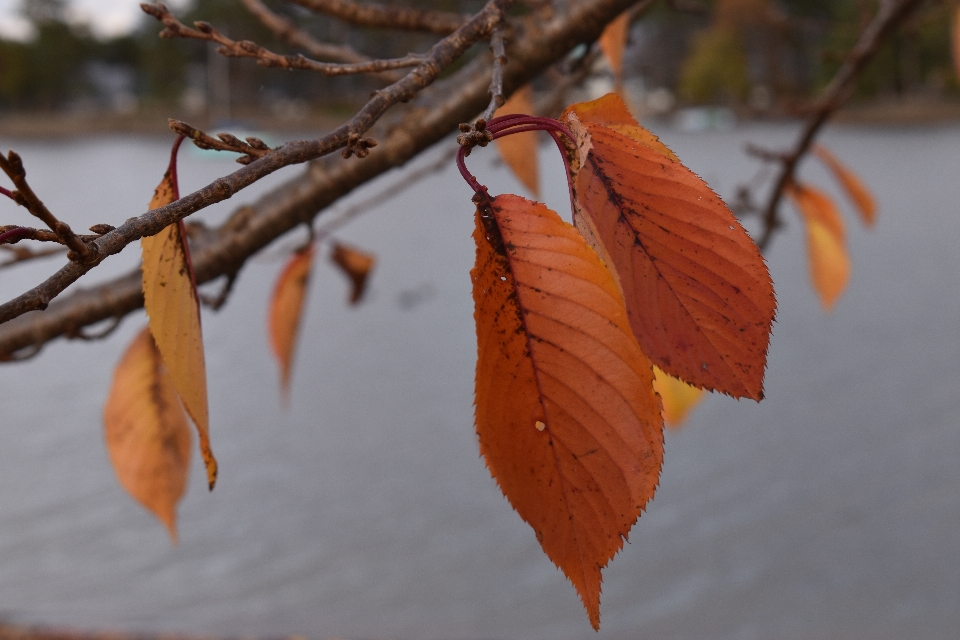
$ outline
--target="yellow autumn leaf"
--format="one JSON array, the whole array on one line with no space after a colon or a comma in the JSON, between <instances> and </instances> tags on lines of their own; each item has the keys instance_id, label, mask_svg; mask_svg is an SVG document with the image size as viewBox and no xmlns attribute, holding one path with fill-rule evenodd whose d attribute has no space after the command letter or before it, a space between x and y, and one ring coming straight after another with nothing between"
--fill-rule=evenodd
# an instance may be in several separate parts
<instances>
[{"instance_id":1,"label":"yellow autumn leaf","mask_svg":"<svg viewBox=\"0 0 960 640\"><path fill-rule=\"evenodd\" d=\"M135 338L115 369L113 382L104 410L105 442L111 462L122 487L166 526L173 541L177 542L176 519L176 506L185 491L189 468L191 442L190 429L174 388L148 328L144 328Z\"/></svg>"},{"instance_id":2,"label":"yellow autumn leaf","mask_svg":"<svg viewBox=\"0 0 960 640\"><path fill-rule=\"evenodd\" d=\"M273 291L268 320L268 325L271 347L280 367L281 379L281 390L285 400L289 395L289 384L292 366L293 354L301 318L314 255L314 247L311 245L305 249L294 254L281 272Z\"/></svg>"},{"instance_id":3,"label":"yellow autumn leaf","mask_svg":"<svg viewBox=\"0 0 960 640\"><path fill-rule=\"evenodd\" d=\"M690 411L703 400L704 391L688 384L676 378L665 373L657 367L654 367L654 389L659 394L663 407L663 415L666 426L677 428L682 425Z\"/></svg>"},{"instance_id":4,"label":"yellow autumn leaf","mask_svg":"<svg viewBox=\"0 0 960 640\"><path fill-rule=\"evenodd\" d=\"M173 385L198 431L201 451L207 472L208 486L212 489L216 481L217 465L210 446L206 377L199 302L187 245L184 226L182 222L170 225L158 234L141 239L143 288L150 329L164 362L168 368ZM176 175L176 154L178 144L174 146L169 168L157 188L149 206L152 210L170 203L178 198Z\"/></svg>"},{"instance_id":5,"label":"yellow autumn leaf","mask_svg":"<svg viewBox=\"0 0 960 640\"><path fill-rule=\"evenodd\" d=\"M533 194L535 199L539 199L539 179L537 145L537 132L530 131L511 135L498 138L495 142L502 159L522 184ZM533 114L532 87L528 84L515 92L509 98L495 113L495 117L511 114Z\"/></svg>"},{"instance_id":6,"label":"yellow autumn leaf","mask_svg":"<svg viewBox=\"0 0 960 640\"><path fill-rule=\"evenodd\" d=\"M599 39L598 44L613 71L616 93L622 93L622 84L623 56L629 30L629 11L626 11L606 26Z\"/></svg>"},{"instance_id":7,"label":"yellow autumn leaf","mask_svg":"<svg viewBox=\"0 0 960 640\"><path fill-rule=\"evenodd\" d=\"M845 243L845 232L843 222L832 200L824 193L807 185L793 184L786 191L800 212L804 220L807 234L808 255L812 282L825 311L830 311L846 287L850 276L851 266Z\"/></svg>"},{"instance_id":8,"label":"yellow autumn leaf","mask_svg":"<svg viewBox=\"0 0 960 640\"><path fill-rule=\"evenodd\" d=\"M840 161L824 145L814 145L813 151L832 173L843 188L855 207L865 225L872 226L875 221L877 205L874 197L858 175Z\"/></svg>"},{"instance_id":9,"label":"yellow autumn leaf","mask_svg":"<svg viewBox=\"0 0 960 640\"><path fill-rule=\"evenodd\" d=\"M849 257L841 239L836 236L827 226L815 219L807 219L806 224L811 277L825 311L830 311L846 287L849 280L851 268Z\"/></svg>"}]
</instances>

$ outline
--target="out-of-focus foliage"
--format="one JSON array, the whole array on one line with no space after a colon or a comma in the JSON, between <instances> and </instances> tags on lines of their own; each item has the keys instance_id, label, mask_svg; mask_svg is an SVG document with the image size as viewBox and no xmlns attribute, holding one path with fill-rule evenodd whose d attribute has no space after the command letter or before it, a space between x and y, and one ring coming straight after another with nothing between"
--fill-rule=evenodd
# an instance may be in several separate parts
<instances>
[{"instance_id":1,"label":"out-of-focus foliage","mask_svg":"<svg viewBox=\"0 0 960 640\"><path fill-rule=\"evenodd\" d=\"M695 103L742 101L747 97L750 87L746 57L741 36L736 30L724 27L718 27L709 29L697 35L690 52L682 67L679 88L681 96Z\"/></svg>"},{"instance_id":2,"label":"out-of-focus foliage","mask_svg":"<svg viewBox=\"0 0 960 640\"><path fill-rule=\"evenodd\" d=\"M356 76L325 78L303 72L276 73L247 60L219 60L208 42L158 39L159 25L145 15L133 33L106 41L95 38L85 25L70 21L69 0L22 0L21 12L33 25L33 38L24 42L0 40L0 111L127 110L156 106L179 118L210 110L218 99L230 104L221 116L247 108L284 115L316 105L327 109L350 106L364 99L378 81ZM665 88L689 104L717 103L755 110L788 108L815 94L836 71L844 55L876 10L878 0L704 0L702 12L683 11L661 2L631 26L623 61L624 78L639 78L646 89ZM887 44L859 82L858 97L866 99L905 95L950 96L960 89L952 69L949 32L955 1L927 2ZM273 11L289 16L320 41L345 44L374 57L391 57L399 52L424 51L431 45L431 35L375 29L354 29L335 19L316 15L282 0L265 0ZM280 53L293 53L244 9L239 0L195 0L191 7L176 12L186 24L205 19L236 39L252 39ZM463 13L478 9L482 0L422 0L408 4ZM217 99L217 85L227 94Z\"/></svg>"}]
</instances>

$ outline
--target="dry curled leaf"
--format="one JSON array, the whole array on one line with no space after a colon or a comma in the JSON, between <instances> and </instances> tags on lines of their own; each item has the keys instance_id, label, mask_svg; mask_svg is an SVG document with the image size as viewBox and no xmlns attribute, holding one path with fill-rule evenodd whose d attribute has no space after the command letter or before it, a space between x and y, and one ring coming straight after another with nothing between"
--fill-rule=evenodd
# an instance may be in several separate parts
<instances>
[{"instance_id":1,"label":"dry curled leaf","mask_svg":"<svg viewBox=\"0 0 960 640\"><path fill-rule=\"evenodd\" d=\"M828 167L854 204L856 209L865 225L872 226L875 221L877 207L875 199L858 175L837 159L825 146L819 144L814 146L813 151L822 162Z\"/></svg>"},{"instance_id":2,"label":"dry curled leaf","mask_svg":"<svg viewBox=\"0 0 960 640\"><path fill-rule=\"evenodd\" d=\"M184 406L198 430L201 453L206 466L208 485L212 490L216 480L217 464L210 447L206 377L199 300L189 255L183 221L169 226L158 234L141 240L144 301L150 328L157 346L169 370L171 379ZM152 210L170 203L178 198L176 175L176 144L170 164L149 205Z\"/></svg>"},{"instance_id":3,"label":"dry curled leaf","mask_svg":"<svg viewBox=\"0 0 960 640\"><path fill-rule=\"evenodd\" d=\"M611 94L594 101L570 106L562 116L576 137L578 156L575 160L576 224L599 254L614 268L626 302L631 325L644 352L660 369L697 387L720 391L734 396L761 399L769 336L776 305L771 278L758 248L720 198L653 135L637 124L619 97Z\"/></svg>"},{"instance_id":4,"label":"dry curled leaf","mask_svg":"<svg viewBox=\"0 0 960 640\"><path fill-rule=\"evenodd\" d=\"M618 94L621 90L622 80L623 58L628 36L630 21L630 11L625 11L606 26L598 41L598 45L606 58L614 74L615 84Z\"/></svg>"},{"instance_id":5,"label":"dry curled leaf","mask_svg":"<svg viewBox=\"0 0 960 640\"><path fill-rule=\"evenodd\" d=\"M654 367L655 378L654 383L654 388L660 397L663 407L663 415L665 424L676 429L683 424L691 410L702 401L705 392L663 372L660 368Z\"/></svg>"},{"instance_id":6,"label":"dry curled leaf","mask_svg":"<svg viewBox=\"0 0 960 640\"><path fill-rule=\"evenodd\" d=\"M593 626L598 629L601 570L615 554L655 490L662 461L663 436L660 403L652 389L652 367L630 330L622 297L606 266L572 226L541 204L503 194L477 213L474 237L478 251L472 277L478 340L476 387L476 422L481 452L494 478L519 515L532 526L546 554L566 575L578 591Z\"/></svg>"},{"instance_id":7,"label":"dry curled leaf","mask_svg":"<svg viewBox=\"0 0 960 640\"><path fill-rule=\"evenodd\" d=\"M824 193L810 186L793 183L785 191L802 215L806 227L811 280L825 311L830 311L845 289L850 277L851 266L845 243L845 230L842 218L832 200Z\"/></svg>"},{"instance_id":8,"label":"dry curled leaf","mask_svg":"<svg viewBox=\"0 0 960 640\"><path fill-rule=\"evenodd\" d=\"M112 385L104 410L105 443L120 485L166 526L173 542L177 542L176 519L176 506L185 491L189 468L191 442L190 429L174 388L148 328L144 328L135 338L116 367Z\"/></svg>"},{"instance_id":9,"label":"dry curled leaf","mask_svg":"<svg viewBox=\"0 0 960 640\"><path fill-rule=\"evenodd\" d=\"M375 264L376 260L374 256L352 247L336 243L331 258L334 263L340 267L350 280L352 285L350 299L350 304L356 304L361 300L364 293L369 275Z\"/></svg>"},{"instance_id":10,"label":"dry curled leaf","mask_svg":"<svg viewBox=\"0 0 960 640\"><path fill-rule=\"evenodd\" d=\"M302 315L314 254L314 246L310 246L294 254L282 271L275 285L270 305L268 324L271 347L280 367L282 392L285 398L288 396L294 349Z\"/></svg>"},{"instance_id":11,"label":"dry curled leaf","mask_svg":"<svg viewBox=\"0 0 960 640\"><path fill-rule=\"evenodd\" d=\"M540 196L539 189L538 156L537 151L537 133L533 131L498 138L495 142L502 159L518 179L533 195L537 200ZM507 101L496 111L495 116L499 116L518 113L523 114L533 113L532 87L528 84L513 93Z\"/></svg>"}]
</instances>

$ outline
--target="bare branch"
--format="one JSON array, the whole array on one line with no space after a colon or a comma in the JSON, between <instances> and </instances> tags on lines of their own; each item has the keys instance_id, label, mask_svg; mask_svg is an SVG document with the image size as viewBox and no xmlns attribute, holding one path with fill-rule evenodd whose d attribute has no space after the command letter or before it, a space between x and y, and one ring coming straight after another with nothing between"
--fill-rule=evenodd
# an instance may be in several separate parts
<instances>
[{"instance_id":1,"label":"bare branch","mask_svg":"<svg viewBox=\"0 0 960 640\"><path fill-rule=\"evenodd\" d=\"M124 316L116 316L111 318L106 327L96 332L90 332L84 331L84 327L76 327L66 332L65 336L69 339L77 339L87 341L94 341L104 339L113 333L121 324Z\"/></svg>"},{"instance_id":2,"label":"bare branch","mask_svg":"<svg viewBox=\"0 0 960 640\"><path fill-rule=\"evenodd\" d=\"M52 242L67 245L66 240L52 231L41 229L37 229L15 225L5 225L0 227L0 246L8 244L13 244L22 240L31 240L43 242ZM99 238L103 234L90 235L85 234L72 236L82 242L90 242Z\"/></svg>"},{"instance_id":3,"label":"bare branch","mask_svg":"<svg viewBox=\"0 0 960 640\"><path fill-rule=\"evenodd\" d=\"M250 40L234 41L206 22L195 22L196 28L187 27L171 14L165 5L159 2L155 5L141 4L144 11L162 22L165 28L160 35L165 38L173 38L180 37L211 41L220 45L216 51L226 57L254 58L259 65L266 67L314 71L328 77L382 72L418 66L426 60L428 56L421 54L409 54L401 58L372 60L355 63L340 63L322 62L310 59L300 54L292 55L284 55L275 53Z\"/></svg>"},{"instance_id":4,"label":"bare branch","mask_svg":"<svg viewBox=\"0 0 960 640\"><path fill-rule=\"evenodd\" d=\"M490 48L493 55L493 66L490 92L490 103L481 116L484 121L492 118L496 110L504 104L505 100L503 92L503 76L507 61L505 50L505 41L503 19L501 15L501 22L492 30L490 41Z\"/></svg>"},{"instance_id":5,"label":"bare branch","mask_svg":"<svg viewBox=\"0 0 960 640\"><path fill-rule=\"evenodd\" d=\"M921 4L923 0L884 0L874 18L861 34L844 63L821 94L792 150L784 155L763 151L764 155L782 161L782 167L763 212L763 230L757 244L763 251L767 248L776 230L780 227L779 207L785 188L792 182L798 164L808 151L820 129L840 106L852 95L856 80L876 54L888 36ZM753 153L761 153L755 147Z\"/></svg>"},{"instance_id":6,"label":"bare branch","mask_svg":"<svg viewBox=\"0 0 960 640\"><path fill-rule=\"evenodd\" d=\"M356 187L417 155L486 107L491 74L484 59L477 58L442 83L430 92L431 107L409 110L364 162L345 162L328 159L313 164L308 172L265 195L254 205L240 208L227 223L211 233L213 240L190 245L198 284L237 270L251 256L283 234L312 219L321 210ZM140 271L136 272L54 302L45 312L10 320L32 309L44 308L47 302L86 271L81 265L69 265L44 283L0 307L0 354L7 354L63 336L68 328L87 325L143 307ZM97 241L103 252L116 253L132 238L159 232L162 228L216 201L221 201L266 174L293 163L292 158L314 159L344 145L351 126L368 128L390 103L379 93L355 118L322 140L291 143L181 200L134 219ZM595 40L606 24L630 5L626 0L581 0L560 16L548 11L523 18L517 30L524 35L510 43L507 50L511 64L504 77L505 91L514 91L580 43ZM439 60L441 64L469 41L468 34L492 27L492 15L482 12L463 28L471 31L458 36ZM390 94L412 95L418 82L408 76ZM441 67L423 70L438 75Z\"/></svg>"},{"instance_id":7,"label":"bare branch","mask_svg":"<svg viewBox=\"0 0 960 640\"><path fill-rule=\"evenodd\" d=\"M276 35L279 39L304 50L313 56L337 62L354 63L362 63L367 62L371 59L344 45L337 45L319 42L306 32L299 28L288 18L273 12L259 0L241 0L247 10Z\"/></svg>"},{"instance_id":8,"label":"bare branch","mask_svg":"<svg viewBox=\"0 0 960 640\"><path fill-rule=\"evenodd\" d=\"M261 139L250 137L243 141L228 133L219 133L216 138L197 129L186 123L170 118L168 122L171 130L192 140L195 146L202 149L234 152L244 154L236 160L241 164L248 164L254 160L268 154L272 151Z\"/></svg>"},{"instance_id":9,"label":"bare branch","mask_svg":"<svg viewBox=\"0 0 960 640\"><path fill-rule=\"evenodd\" d=\"M95 245L89 245L75 235L70 228L68 224L57 219L33 191L26 179L26 172L21 159L15 152L10 151L6 157L0 154L0 170L4 171L14 184L17 190L10 193L13 199L49 227L60 241L72 249L67 258L85 263L90 263L97 260L98 256Z\"/></svg>"},{"instance_id":10,"label":"bare branch","mask_svg":"<svg viewBox=\"0 0 960 640\"><path fill-rule=\"evenodd\" d=\"M215 311L219 310L225 304L233 290L234 285L239 272L224 274L225 280L218 295L213 296L203 293L199 294L200 301L207 307Z\"/></svg>"},{"instance_id":11,"label":"bare branch","mask_svg":"<svg viewBox=\"0 0 960 640\"><path fill-rule=\"evenodd\" d=\"M436 11L423 11L411 8L371 3L356 3L349 0L289 0L312 11L334 17L358 26L399 30L422 31L442 35L450 34L465 24L469 16Z\"/></svg>"},{"instance_id":12,"label":"bare branch","mask_svg":"<svg viewBox=\"0 0 960 640\"><path fill-rule=\"evenodd\" d=\"M335 218L324 223L314 232L311 226L311 234L318 238L325 238L329 236L336 230L342 227L354 218L383 204L416 185L422 180L450 166L459 149L455 146L447 150L434 161L427 165L404 175L402 179L398 180L372 196L361 201L338 213Z\"/></svg>"},{"instance_id":13,"label":"bare branch","mask_svg":"<svg viewBox=\"0 0 960 640\"><path fill-rule=\"evenodd\" d=\"M375 92L363 108L349 121L318 140L289 142L234 172L170 204L129 220L91 245L96 247L101 260L120 251L127 245L144 236L154 235L167 226L201 209L229 198L240 190L283 167L316 159L348 145L351 140L358 140L392 105L408 101L437 78L439 74L476 42L487 36L499 19L502 8L509 6L513 0L490 0L486 6L457 31L439 41L431 50L426 60L400 80L385 88ZM0 306L0 324L30 311L46 308L51 300L96 265L73 263L65 266L41 284Z\"/></svg>"},{"instance_id":14,"label":"bare branch","mask_svg":"<svg viewBox=\"0 0 960 640\"><path fill-rule=\"evenodd\" d=\"M15 265L24 262L62 254L66 251L66 247L58 247L45 249L35 251L24 247L2 244L0 248L1 249L11 254L10 258L0 263L0 269Z\"/></svg>"}]
</instances>

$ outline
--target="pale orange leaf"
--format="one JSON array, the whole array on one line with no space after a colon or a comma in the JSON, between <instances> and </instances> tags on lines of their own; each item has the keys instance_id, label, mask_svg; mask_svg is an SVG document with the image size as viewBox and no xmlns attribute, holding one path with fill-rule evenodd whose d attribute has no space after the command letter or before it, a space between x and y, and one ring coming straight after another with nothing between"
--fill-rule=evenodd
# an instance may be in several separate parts
<instances>
[{"instance_id":1,"label":"pale orange leaf","mask_svg":"<svg viewBox=\"0 0 960 640\"><path fill-rule=\"evenodd\" d=\"M537 142L537 132L531 131L511 135L498 138L495 142L502 159L522 184L533 194L535 198L539 199L539 184ZM507 101L496 111L495 116L499 116L511 114L532 114L534 110L532 87L528 84L513 93Z\"/></svg>"},{"instance_id":2,"label":"pale orange leaf","mask_svg":"<svg viewBox=\"0 0 960 640\"><path fill-rule=\"evenodd\" d=\"M477 326L476 422L481 452L494 478L519 515L533 528L547 556L566 574L580 595L592 625L598 629L601 570L622 546L628 532L654 493L662 462L663 438L660 402L652 390L653 368L631 332L622 297L606 266L572 226L541 204L511 195L501 195L477 213L474 237L477 246L476 265L471 273Z\"/></svg>"},{"instance_id":3,"label":"pale orange leaf","mask_svg":"<svg viewBox=\"0 0 960 640\"><path fill-rule=\"evenodd\" d=\"M217 464L210 446L206 377L199 302L190 261L183 222L170 225L158 234L141 240L143 286L145 305L151 331L184 407L198 429L200 447L207 473L208 485L212 490L216 480ZM175 147L170 166L157 188L149 206L152 211L177 199Z\"/></svg>"},{"instance_id":4,"label":"pale orange leaf","mask_svg":"<svg viewBox=\"0 0 960 640\"><path fill-rule=\"evenodd\" d=\"M875 221L877 207L875 199L858 175L841 162L824 146L817 144L813 149L818 158L828 167L854 204L856 209L865 225L872 226Z\"/></svg>"},{"instance_id":5,"label":"pale orange leaf","mask_svg":"<svg viewBox=\"0 0 960 640\"><path fill-rule=\"evenodd\" d=\"M176 506L185 491L189 468L191 442L190 429L174 388L148 328L144 328L135 338L115 369L113 381L104 410L105 441L111 462L122 487L166 526L173 542L177 541Z\"/></svg>"},{"instance_id":6,"label":"pale orange leaf","mask_svg":"<svg viewBox=\"0 0 960 640\"><path fill-rule=\"evenodd\" d=\"M661 399L663 407L663 413L665 425L676 428L682 425L690 411L703 400L704 391L688 384L676 378L665 373L657 367L654 367L655 378L654 387Z\"/></svg>"},{"instance_id":7,"label":"pale orange leaf","mask_svg":"<svg viewBox=\"0 0 960 640\"><path fill-rule=\"evenodd\" d=\"M280 367L281 377L281 389L285 398L289 395L289 386L294 350L303 310L315 248L311 245L305 249L294 254L284 268L275 285L269 309L268 325L271 347Z\"/></svg>"},{"instance_id":8,"label":"pale orange leaf","mask_svg":"<svg viewBox=\"0 0 960 640\"><path fill-rule=\"evenodd\" d=\"M786 192L801 213L806 226L809 262L812 283L825 311L830 311L845 289L850 277L851 266L845 243L845 234L842 220L832 200L824 193L807 185L793 184L787 188Z\"/></svg>"},{"instance_id":9,"label":"pale orange leaf","mask_svg":"<svg viewBox=\"0 0 960 640\"><path fill-rule=\"evenodd\" d=\"M758 249L729 209L701 178L682 165L656 137L638 125L617 95L610 94L595 101L570 106L562 116L573 131L579 151L574 176L578 210L574 216L579 229L615 271L627 305L631 326L644 352L658 367L692 385L741 397L762 398L767 349L776 304L769 272Z\"/></svg>"},{"instance_id":10,"label":"pale orange leaf","mask_svg":"<svg viewBox=\"0 0 960 640\"><path fill-rule=\"evenodd\" d=\"M615 83L618 93L621 91L622 81L623 57L628 37L630 12L626 11L622 13L613 21L606 26L598 41L599 46L614 73Z\"/></svg>"},{"instance_id":11,"label":"pale orange leaf","mask_svg":"<svg viewBox=\"0 0 960 640\"><path fill-rule=\"evenodd\" d=\"M332 260L351 281L350 304L358 304L365 292L369 275L377 261L373 255L345 245L337 243L331 255Z\"/></svg>"}]
</instances>

